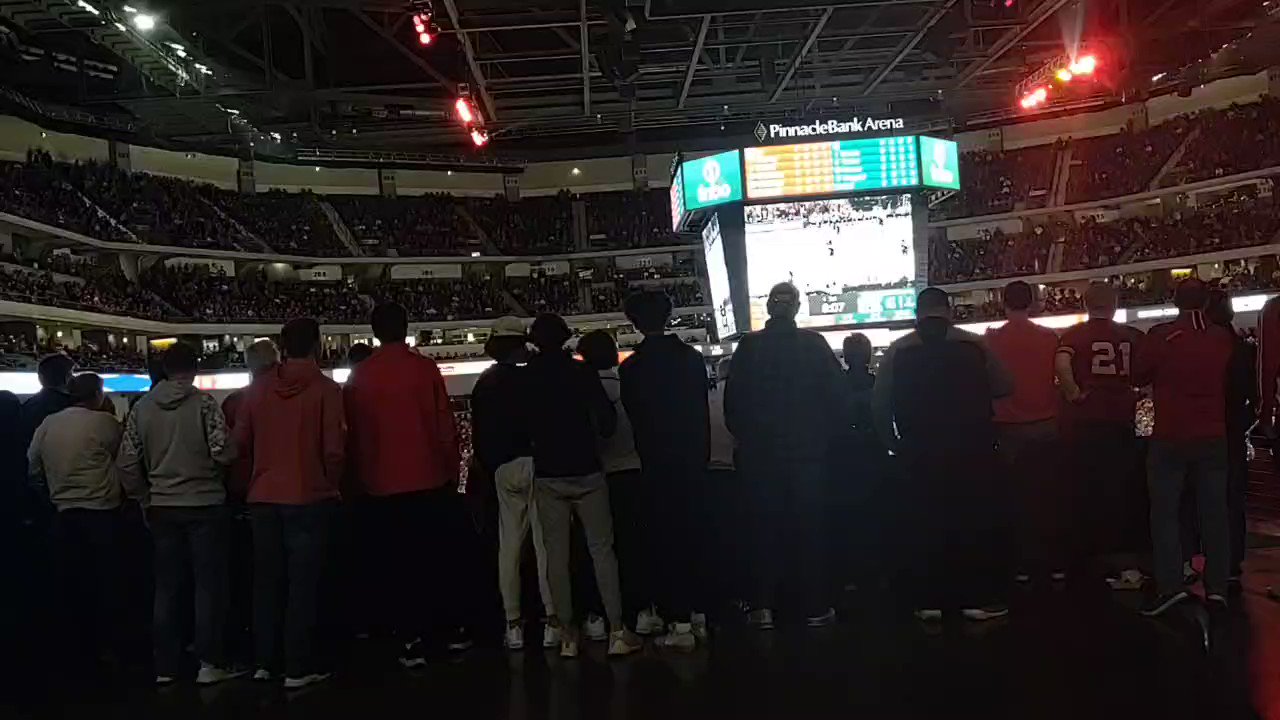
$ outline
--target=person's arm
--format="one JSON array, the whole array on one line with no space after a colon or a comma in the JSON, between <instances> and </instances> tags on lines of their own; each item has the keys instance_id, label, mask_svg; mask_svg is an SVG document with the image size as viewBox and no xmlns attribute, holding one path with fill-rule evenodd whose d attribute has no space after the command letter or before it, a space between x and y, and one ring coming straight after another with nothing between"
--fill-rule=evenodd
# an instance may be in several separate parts
<instances>
[{"instance_id":1,"label":"person's arm","mask_svg":"<svg viewBox=\"0 0 1280 720\"><path fill-rule=\"evenodd\" d=\"M1067 402L1076 403L1084 396L1074 377L1073 362L1073 352L1071 348L1064 346L1057 350L1054 357L1054 368L1063 395Z\"/></svg>"},{"instance_id":2,"label":"person's arm","mask_svg":"<svg viewBox=\"0 0 1280 720\"><path fill-rule=\"evenodd\" d=\"M346 454L346 425L341 390L335 383L325 389L321 399L322 421L321 425L323 462L325 477L331 487L338 487L342 480Z\"/></svg>"},{"instance_id":3,"label":"person's arm","mask_svg":"<svg viewBox=\"0 0 1280 720\"><path fill-rule=\"evenodd\" d=\"M617 414L613 404L609 399L602 384L596 374L584 365L581 365L579 374L582 390L586 396L598 437L603 438L611 438L617 430Z\"/></svg>"},{"instance_id":4,"label":"person's arm","mask_svg":"<svg viewBox=\"0 0 1280 720\"><path fill-rule=\"evenodd\" d=\"M119 452L116 459L117 476L127 496L145 505L149 492L149 488L142 461L143 447L137 422L136 407L127 416Z\"/></svg>"},{"instance_id":5,"label":"person's arm","mask_svg":"<svg viewBox=\"0 0 1280 720\"><path fill-rule=\"evenodd\" d=\"M1159 325L1141 339L1136 358L1133 362L1132 381L1135 387L1142 387L1152 384L1161 365L1167 344L1164 333Z\"/></svg>"},{"instance_id":6,"label":"person's arm","mask_svg":"<svg viewBox=\"0 0 1280 720\"><path fill-rule=\"evenodd\" d=\"M898 439L894 425L893 391L894 375L893 370L897 347L892 344L887 350L879 366L872 392L872 416L877 433L886 447L892 449L898 445Z\"/></svg>"},{"instance_id":7,"label":"person's arm","mask_svg":"<svg viewBox=\"0 0 1280 720\"><path fill-rule=\"evenodd\" d=\"M35 431L27 451L28 477L30 485L35 489L39 496L47 501L49 497L49 490L43 462L43 446L46 433L46 424L42 423Z\"/></svg>"},{"instance_id":8,"label":"person's arm","mask_svg":"<svg viewBox=\"0 0 1280 720\"><path fill-rule=\"evenodd\" d=\"M723 397L725 423L729 433L740 441L747 429L747 415L750 411L751 401L750 396L754 364L752 344L746 337L740 341L736 352L731 356L729 377L726 382Z\"/></svg>"},{"instance_id":9,"label":"person's arm","mask_svg":"<svg viewBox=\"0 0 1280 720\"><path fill-rule=\"evenodd\" d=\"M451 482L457 479L460 473L461 455L455 419L442 375L435 363L428 360L427 381L430 392L424 395L424 400L430 405L424 410L432 415L432 421L426 426L434 427L439 457L446 477Z\"/></svg>"},{"instance_id":10,"label":"person's arm","mask_svg":"<svg viewBox=\"0 0 1280 720\"><path fill-rule=\"evenodd\" d=\"M232 464L236 458L236 448L227 426L226 418L216 400L211 395L201 394L201 415L203 427L211 458L219 465L228 466Z\"/></svg>"},{"instance_id":11,"label":"person's arm","mask_svg":"<svg viewBox=\"0 0 1280 720\"><path fill-rule=\"evenodd\" d=\"M709 384L706 367L701 354L691 349L687 371L689 379L689 406L687 410L694 419L694 423L702 434L701 441L698 445L702 453L702 461L704 466L710 463L710 414L708 398L709 390Z\"/></svg>"}]
</instances>

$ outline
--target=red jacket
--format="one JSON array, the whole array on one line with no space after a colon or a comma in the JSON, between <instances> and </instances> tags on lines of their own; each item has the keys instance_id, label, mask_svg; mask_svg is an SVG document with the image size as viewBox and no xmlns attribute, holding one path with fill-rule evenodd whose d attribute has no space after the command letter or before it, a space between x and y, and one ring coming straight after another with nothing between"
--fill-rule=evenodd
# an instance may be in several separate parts
<instances>
[{"instance_id":1,"label":"red jacket","mask_svg":"<svg viewBox=\"0 0 1280 720\"><path fill-rule=\"evenodd\" d=\"M323 375L313 360L289 360L263 376L248 388L238 410L234 433L242 455L252 458L253 468L248 490L248 502L292 505L305 505L339 497L339 486L345 459L345 428L341 389L335 382Z\"/></svg>"},{"instance_id":2,"label":"red jacket","mask_svg":"<svg viewBox=\"0 0 1280 720\"><path fill-rule=\"evenodd\" d=\"M1052 330L1036 324L1025 318L1010 319L1004 325L986 331L986 341L993 354L1005 365L1013 378L1014 394L994 400L994 420L998 423L1027 423L1049 420L1057 416L1060 401L1055 379L1054 359L1059 343L1057 334Z\"/></svg>"},{"instance_id":3,"label":"red jacket","mask_svg":"<svg viewBox=\"0 0 1280 720\"><path fill-rule=\"evenodd\" d=\"M1155 419L1153 439L1185 441L1225 438L1226 384L1228 367L1233 350L1232 335L1225 328L1207 323L1202 312L1183 312L1176 321L1159 325L1150 330L1136 359L1134 374L1135 385L1152 385Z\"/></svg>"},{"instance_id":4,"label":"red jacket","mask_svg":"<svg viewBox=\"0 0 1280 720\"><path fill-rule=\"evenodd\" d=\"M352 373L344 388L349 447L356 482L360 489L372 496L386 496L439 488L458 479L460 458L457 432L444 380L435 362L402 343L380 347Z\"/></svg>"}]
</instances>

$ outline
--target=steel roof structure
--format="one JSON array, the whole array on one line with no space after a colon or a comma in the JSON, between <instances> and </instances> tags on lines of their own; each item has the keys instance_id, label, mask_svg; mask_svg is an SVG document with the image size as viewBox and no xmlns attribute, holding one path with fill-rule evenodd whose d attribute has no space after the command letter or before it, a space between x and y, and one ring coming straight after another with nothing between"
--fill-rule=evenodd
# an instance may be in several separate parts
<instances>
[{"instance_id":1,"label":"steel roof structure","mask_svg":"<svg viewBox=\"0 0 1280 720\"><path fill-rule=\"evenodd\" d=\"M459 92L470 93L494 139L486 153L537 159L722 144L725 134L746 136L759 120L814 119L835 114L903 117L950 127L1009 118L1016 103L1012 88L1048 58L1074 51L1081 41L1103 52L1109 73L1079 99L1110 102L1146 89L1157 73L1176 81L1183 68L1199 68L1253 33L1272 31L1268 7L1238 0L1018 0L891 0L816 2L809 0L433 0L441 35L428 48L418 45L409 4L392 0L139 0L131 7L121 0L0 0L0 97L29 114L86 115L129 127L143 141L236 154L295 155L299 149L357 156L362 150L466 156L475 152L450 112ZM1210 72L1242 72L1267 60L1239 54ZM156 28L144 33L132 21L140 11L156 17ZM1280 42L1255 42L1255 47L1280 47Z\"/></svg>"}]
</instances>

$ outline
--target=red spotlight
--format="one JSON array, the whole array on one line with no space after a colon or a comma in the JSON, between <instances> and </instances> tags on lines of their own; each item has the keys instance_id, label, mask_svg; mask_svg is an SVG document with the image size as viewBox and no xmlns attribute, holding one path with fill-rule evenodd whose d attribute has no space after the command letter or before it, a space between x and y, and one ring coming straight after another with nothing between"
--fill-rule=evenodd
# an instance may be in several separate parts
<instances>
[{"instance_id":1,"label":"red spotlight","mask_svg":"<svg viewBox=\"0 0 1280 720\"><path fill-rule=\"evenodd\" d=\"M413 20L414 26L420 45L425 46L430 45L438 31L432 21L432 17L430 13L421 13L413 15Z\"/></svg>"},{"instance_id":2,"label":"red spotlight","mask_svg":"<svg viewBox=\"0 0 1280 720\"><path fill-rule=\"evenodd\" d=\"M466 125L470 125L475 119L476 115L469 101L465 98L459 97L455 103L455 109L459 120Z\"/></svg>"},{"instance_id":3,"label":"red spotlight","mask_svg":"<svg viewBox=\"0 0 1280 720\"><path fill-rule=\"evenodd\" d=\"M429 33L425 32L421 32L418 36L419 41L421 45L426 46L431 44L433 37Z\"/></svg>"},{"instance_id":4,"label":"red spotlight","mask_svg":"<svg viewBox=\"0 0 1280 720\"><path fill-rule=\"evenodd\" d=\"M488 132L480 128L472 128L470 132L470 136L473 142L476 147L482 147L488 144L489 140L489 136Z\"/></svg>"}]
</instances>

